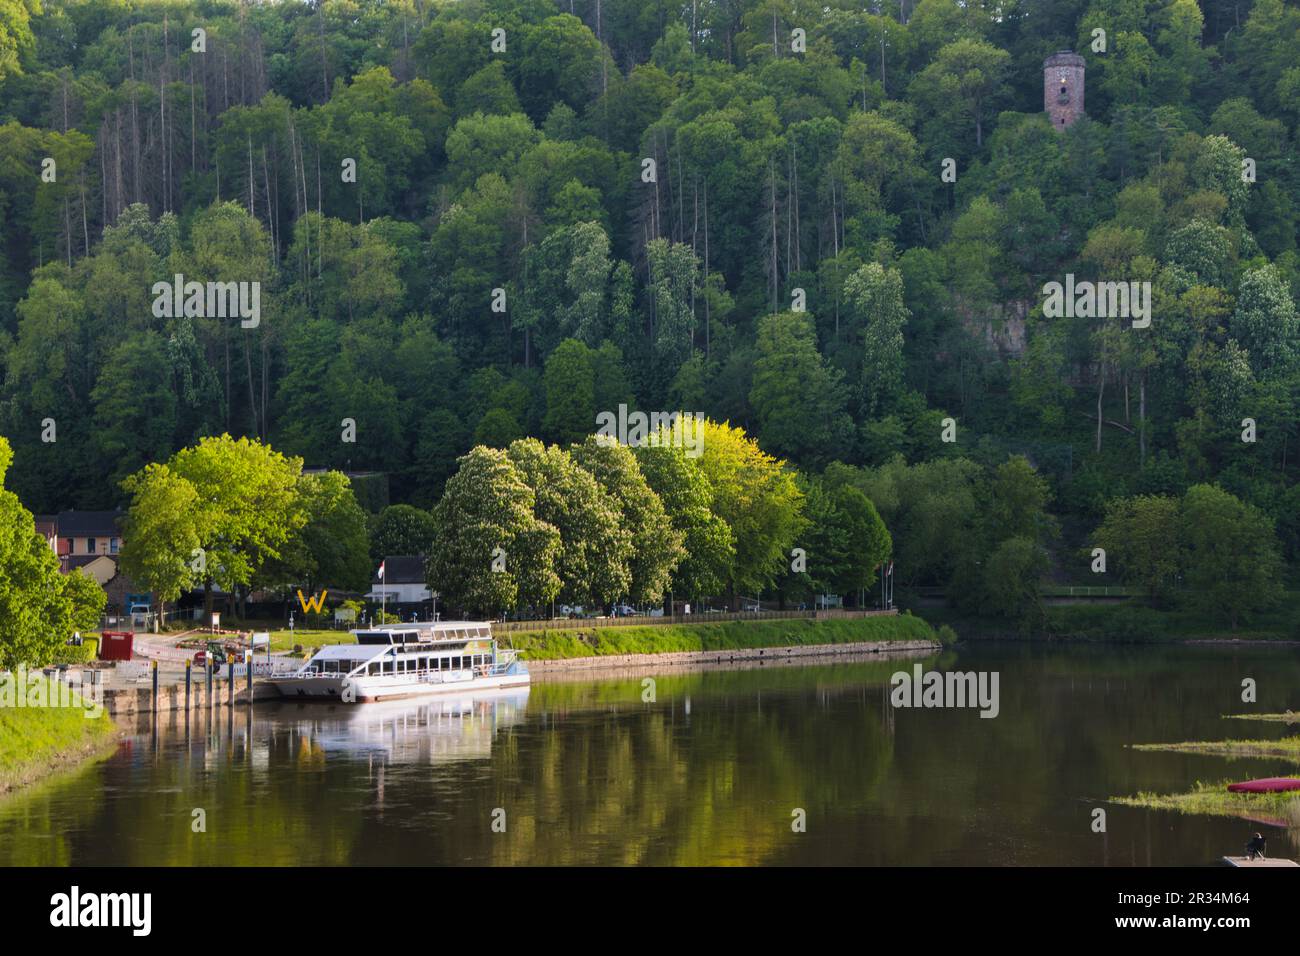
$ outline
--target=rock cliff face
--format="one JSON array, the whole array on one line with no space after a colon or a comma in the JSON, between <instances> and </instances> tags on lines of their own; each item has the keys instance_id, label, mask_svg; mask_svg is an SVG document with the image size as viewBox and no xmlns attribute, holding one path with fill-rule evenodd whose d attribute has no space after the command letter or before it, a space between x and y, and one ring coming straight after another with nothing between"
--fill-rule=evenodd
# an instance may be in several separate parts
<instances>
[{"instance_id":1,"label":"rock cliff face","mask_svg":"<svg viewBox=\"0 0 1300 956\"><path fill-rule=\"evenodd\" d=\"M990 349L996 351L1000 358L1017 358L1022 355L1026 346L1026 331L1027 317L1033 303L1026 300L1011 300L1001 304L982 309L977 313L962 310L962 323L970 333L985 342Z\"/></svg>"}]
</instances>

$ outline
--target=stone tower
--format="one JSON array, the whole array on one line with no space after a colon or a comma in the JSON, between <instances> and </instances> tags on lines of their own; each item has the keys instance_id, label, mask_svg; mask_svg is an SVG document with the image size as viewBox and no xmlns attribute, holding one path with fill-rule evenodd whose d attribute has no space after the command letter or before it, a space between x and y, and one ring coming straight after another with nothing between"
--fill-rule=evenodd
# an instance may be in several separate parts
<instances>
[{"instance_id":1,"label":"stone tower","mask_svg":"<svg viewBox=\"0 0 1300 956\"><path fill-rule=\"evenodd\" d=\"M1067 51L1062 51L1048 57L1043 63L1044 87L1044 109L1048 114L1054 129L1062 130L1070 126L1085 114L1084 96L1085 88L1085 60L1077 54Z\"/></svg>"}]
</instances>

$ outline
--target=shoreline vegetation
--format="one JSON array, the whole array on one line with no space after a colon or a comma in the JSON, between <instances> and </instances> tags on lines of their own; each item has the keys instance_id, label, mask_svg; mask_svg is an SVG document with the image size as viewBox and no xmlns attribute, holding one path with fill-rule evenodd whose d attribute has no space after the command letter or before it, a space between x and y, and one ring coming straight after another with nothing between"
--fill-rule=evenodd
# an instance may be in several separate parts
<instances>
[{"instance_id":1,"label":"shoreline vegetation","mask_svg":"<svg viewBox=\"0 0 1300 956\"><path fill-rule=\"evenodd\" d=\"M1221 715L1223 719L1233 719L1275 722L1290 724L1300 723L1300 712L1288 711L1281 713L1255 714L1229 714Z\"/></svg>"},{"instance_id":2,"label":"shoreline vegetation","mask_svg":"<svg viewBox=\"0 0 1300 956\"><path fill-rule=\"evenodd\" d=\"M783 620L561 628L498 635L503 644L521 652L525 660L538 661L614 655L641 655L843 644L847 643L936 641L949 645L958 639L953 629L934 625L920 617L904 611L898 615L836 620L789 619ZM291 639L287 631L271 632L272 650L288 650L298 644L305 648L352 641L349 631L298 630Z\"/></svg>"},{"instance_id":3,"label":"shoreline vegetation","mask_svg":"<svg viewBox=\"0 0 1300 956\"><path fill-rule=\"evenodd\" d=\"M947 607L904 608L897 617L868 618L863 621L759 621L559 628L503 635L510 645L527 653L527 659L542 660L589 656L668 653L859 641L935 639L947 644L970 640L1052 641L1125 644L1238 645L1300 646L1300 626L1286 623L1287 618L1300 619L1300 592L1290 592L1280 611L1234 632L1207 624L1186 612L1128 603L1115 605L1065 605L1045 608L1042 625L1031 626L969 614ZM351 641L351 632L304 627L293 632L283 629L269 629L272 651L287 652L300 645L307 656L314 647ZM1275 715L1224 715L1228 717L1300 723L1300 712ZM850 624L846 632L837 625Z\"/></svg>"},{"instance_id":4,"label":"shoreline vegetation","mask_svg":"<svg viewBox=\"0 0 1300 956\"><path fill-rule=\"evenodd\" d=\"M1111 797L1110 802L1124 806L1174 811L1179 813L1236 817L1288 828L1300 828L1300 796L1294 792L1280 793L1238 793L1227 791L1228 780L1214 783L1198 782L1190 792L1175 794L1157 794L1144 791L1130 797Z\"/></svg>"},{"instance_id":5,"label":"shoreline vegetation","mask_svg":"<svg viewBox=\"0 0 1300 956\"><path fill-rule=\"evenodd\" d=\"M0 708L0 797L86 763L106 752L116 740L116 725L106 713L89 719L81 707L46 707Z\"/></svg>"},{"instance_id":6,"label":"shoreline vegetation","mask_svg":"<svg viewBox=\"0 0 1300 956\"><path fill-rule=\"evenodd\" d=\"M920 617L905 613L894 616L839 620L811 620L745 621L545 630L509 634L509 642L527 661L564 660L591 657L758 649L873 642L901 642L938 641L947 645L957 638L952 629L937 629Z\"/></svg>"},{"instance_id":7,"label":"shoreline vegetation","mask_svg":"<svg viewBox=\"0 0 1300 956\"><path fill-rule=\"evenodd\" d=\"M1197 781L1192 790L1183 793L1161 794L1145 791L1126 797L1110 797L1111 801L1119 805L1184 813L1236 817L1260 823L1294 829L1300 827L1300 792L1293 791L1266 793L1231 792L1226 788L1235 780L1223 780L1216 782ZM1300 737L1284 737L1274 740L1237 740L1134 744L1130 749L1147 752L1188 753L1230 759L1264 758L1281 759L1300 766ZM1239 715L1221 715L1226 719L1241 719L1288 722L1300 721L1300 715L1289 711L1281 714Z\"/></svg>"},{"instance_id":8,"label":"shoreline vegetation","mask_svg":"<svg viewBox=\"0 0 1300 956\"><path fill-rule=\"evenodd\" d=\"M1208 622L1203 615L1183 609L1154 607L1132 602L1113 604L1073 604L1045 606L1041 616L1021 622L1007 621L967 614L950 607L915 608L936 626L947 625L957 630L963 640L1055 640L1077 642L1120 643L1213 644L1265 643L1283 646L1300 644L1300 592L1288 592L1278 608L1232 630L1226 626Z\"/></svg>"},{"instance_id":9,"label":"shoreline vegetation","mask_svg":"<svg viewBox=\"0 0 1300 956\"><path fill-rule=\"evenodd\" d=\"M1235 740L1140 744L1132 745L1132 749L1142 751L1157 751L1190 753L1226 757L1231 759L1264 757L1288 759L1300 765L1300 737L1285 737L1274 740Z\"/></svg>"}]
</instances>

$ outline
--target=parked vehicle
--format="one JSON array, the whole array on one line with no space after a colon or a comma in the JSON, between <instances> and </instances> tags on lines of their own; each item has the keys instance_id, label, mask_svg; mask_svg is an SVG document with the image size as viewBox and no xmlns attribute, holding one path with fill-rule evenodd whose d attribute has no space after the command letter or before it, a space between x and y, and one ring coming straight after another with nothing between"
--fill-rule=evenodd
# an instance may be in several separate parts
<instances>
[{"instance_id":1,"label":"parked vehicle","mask_svg":"<svg viewBox=\"0 0 1300 956\"><path fill-rule=\"evenodd\" d=\"M214 640L207 642L206 649L197 651L193 659L195 666L205 666L209 659L214 666L219 667L229 662L230 656L223 642Z\"/></svg>"}]
</instances>

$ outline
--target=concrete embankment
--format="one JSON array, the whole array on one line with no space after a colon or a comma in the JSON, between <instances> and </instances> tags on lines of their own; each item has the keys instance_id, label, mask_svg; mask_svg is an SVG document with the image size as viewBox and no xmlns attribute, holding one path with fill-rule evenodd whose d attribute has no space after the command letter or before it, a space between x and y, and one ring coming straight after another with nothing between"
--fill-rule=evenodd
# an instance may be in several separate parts
<instances>
[{"instance_id":1,"label":"concrete embankment","mask_svg":"<svg viewBox=\"0 0 1300 956\"><path fill-rule=\"evenodd\" d=\"M112 718L152 713L185 713L187 703L186 688L183 681L179 683L161 682L155 695L152 685L107 688L102 691L104 708ZM205 676L200 673L191 685L188 701L190 711L248 705L247 678L237 677L232 688L229 679L214 679L210 704ZM255 677L253 688L253 701L274 700L280 696L272 686L260 683Z\"/></svg>"},{"instance_id":2,"label":"concrete embankment","mask_svg":"<svg viewBox=\"0 0 1300 956\"><path fill-rule=\"evenodd\" d=\"M943 649L938 640L902 640L898 641L873 641L810 645L636 654L615 654L585 657L536 660L527 661L530 672L535 678L543 679L580 672L615 670L645 671L649 669L680 668L697 668L709 665L729 665L745 663L774 664L826 657L854 657L929 654Z\"/></svg>"}]
</instances>

